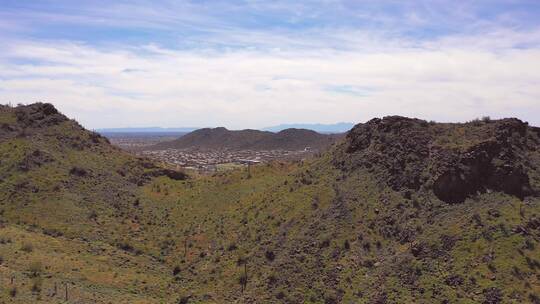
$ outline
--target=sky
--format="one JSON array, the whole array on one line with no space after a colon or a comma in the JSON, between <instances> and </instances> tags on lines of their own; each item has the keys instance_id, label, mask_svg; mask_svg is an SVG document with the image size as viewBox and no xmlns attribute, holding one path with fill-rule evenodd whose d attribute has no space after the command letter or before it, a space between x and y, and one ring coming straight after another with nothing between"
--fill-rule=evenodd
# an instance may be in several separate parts
<instances>
[{"instance_id":1,"label":"sky","mask_svg":"<svg viewBox=\"0 0 540 304\"><path fill-rule=\"evenodd\" d=\"M307 123L364 122L374 117L401 115L437 121L465 121L484 116L495 118L516 117L540 127L540 0L433 0L429 1L365 0L274 1L252 0L143 1L65 0L0 0L0 103L50 102L65 114L89 128L158 126L165 127L190 127L223 126L234 129L266 127L283 123Z\"/></svg>"}]
</instances>

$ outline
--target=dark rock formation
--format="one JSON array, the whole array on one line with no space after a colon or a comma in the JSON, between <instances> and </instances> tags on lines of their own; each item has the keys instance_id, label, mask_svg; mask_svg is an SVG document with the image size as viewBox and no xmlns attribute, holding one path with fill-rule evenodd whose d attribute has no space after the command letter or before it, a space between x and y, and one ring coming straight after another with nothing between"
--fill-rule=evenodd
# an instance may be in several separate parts
<instances>
[{"instance_id":1,"label":"dark rock formation","mask_svg":"<svg viewBox=\"0 0 540 304\"><path fill-rule=\"evenodd\" d=\"M74 176L83 177L88 175L88 171L86 169L78 167L73 167L70 171L69 173Z\"/></svg>"},{"instance_id":2,"label":"dark rock formation","mask_svg":"<svg viewBox=\"0 0 540 304\"><path fill-rule=\"evenodd\" d=\"M439 172L435 174L436 178L433 185L433 190L436 196L444 201L454 203L462 202L470 195L490 189L517 196L521 198L532 193L528 175L523 165L523 153L526 143L527 124L515 119L505 119L495 123L495 139L486 141L475 145L463 152L455 151L450 152L449 160L444 160L434 164Z\"/></svg>"},{"instance_id":3,"label":"dark rock formation","mask_svg":"<svg viewBox=\"0 0 540 304\"><path fill-rule=\"evenodd\" d=\"M190 177L184 172L161 167L156 164L147 158L137 158L127 163L120 169L116 171L119 175L126 178L132 183L141 186L149 182L153 178L162 176L166 176L174 180L185 180Z\"/></svg>"},{"instance_id":4,"label":"dark rock formation","mask_svg":"<svg viewBox=\"0 0 540 304\"><path fill-rule=\"evenodd\" d=\"M187 179L188 176L184 173L180 171L177 171L169 169L162 168L158 168L156 169L148 172L143 175L145 177L153 177L166 176L174 180L183 180Z\"/></svg>"},{"instance_id":5,"label":"dark rock formation","mask_svg":"<svg viewBox=\"0 0 540 304\"><path fill-rule=\"evenodd\" d=\"M433 189L434 194L440 199L449 203L459 203L475 193L490 189L507 193L522 198L532 193L525 156L526 151L538 148L538 132L519 119L507 119L485 122L474 122L463 124L439 124L397 116L393 116L380 119L374 119L366 123L355 126L348 134L341 153L336 153L335 165L345 171L363 167L377 175L396 191L420 190L422 186ZM461 145L447 145L446 142L457 142Z\"/></svg>"},{"instance_id":6,"label":"dark rock formation","mask_svg":"<svg viewBox=\"0 0 540 304\"><path fill-rule=\"evenodd\" d=\"M58 112L52 104L44 103L36 103L34 104L16 106L18 107L2 106L0 108L0 112L9 112L14 114L16 121L11 123L6 122L0 123L0 140L3 140L16 137L23 137L32 136L35 132L43 129L49 126L57 125L70 119Z\"/></svg>"},{"instance_id":7,"label":"dark rock formation","mask_svg":"<svg viewBox=\"0 0 540 304\"><path fill-rule=\"evenodd\" d=\"M25 127L44 127L58 124L64 121L68 120L65 116L58 112L58 111L52 104L46 103L36 103L26 106L21 106L16 108L15 113L19 124Z\"/></svg>"}]
</instances>

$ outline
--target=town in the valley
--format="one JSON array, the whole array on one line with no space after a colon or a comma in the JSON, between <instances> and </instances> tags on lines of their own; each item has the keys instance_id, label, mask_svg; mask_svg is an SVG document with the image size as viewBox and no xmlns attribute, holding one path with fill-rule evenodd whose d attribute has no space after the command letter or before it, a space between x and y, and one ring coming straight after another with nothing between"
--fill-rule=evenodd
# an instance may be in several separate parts
<instances>
[{"instance_id":1,"label":"town in the valley","mask_svg":"<svg viewBox=\"0 0 540 304\"><path fill-rule=\"evenodd\" d=\"M307 149L298 151L274 150L263 150L259 151L251 150L229 150L225 149L215 150L187 149L146 150L138 152L137 153L144 156L161 161L179 168L194 169L205 172L214 172L228 169L240 166L244 166L285 159L290 160L300 160L314 154L308 147Z\"/></svg>"},{"instance_id":2,"label":"town in the valley","mask_svg":"<svg viewBox=\"0 0 540 304\"><path fill-rule=\"evenodd\" d=\"M175 168L180 169L196 170L202 173L210 173L234 168L238 167L270 162L277 160L300 160L314 155L317 151L309 147L299 150L285 150L281 149L271 150L244 150L222 149L201 149L197 148L179 149L170 149L156 150L152 148L155 144L172 139L172 135L124 134L117 134L113 136L107 136L112 144L141 156L147 157L164 163Z\"/></svg>"}]
</instances>

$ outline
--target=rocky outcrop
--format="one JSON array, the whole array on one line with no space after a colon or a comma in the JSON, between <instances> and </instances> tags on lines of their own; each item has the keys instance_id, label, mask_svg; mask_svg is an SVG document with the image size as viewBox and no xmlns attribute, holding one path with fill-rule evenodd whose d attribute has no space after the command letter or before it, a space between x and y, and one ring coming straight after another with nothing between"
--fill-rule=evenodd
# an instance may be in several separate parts
<instances>
[{"instance_id":1,"label":"rocky outcrop","mask_svg":"<svg viewBox=\"0 0 540 304\"><path fill-rule=\"evenodd\" d=\"M137 158L125 164L122 169L117 170L117 173L123 177L127 178L131 183L141 186L151 181L152 178L164 176L174 180L185 180L190 177L184 172L161 167L157 166L154 162L146 158Z\"/></svg>"},{"instance_id":2,"label":"rocky outcrop","mask_svg":"<svg viewBox=\"0 0 540 304\"><path fill-rule=\"evenodd\" d=\"M86 150L103 155L113 153L119 156L124 153L112 146L106 138L97 133L86 130L75 121L69 119L58 111L52 104L44 103L36 103L28 105L21 105L14 107L0 105L0 118L5 118L0 121L0 141L15 138L23 138L29 142L41 148L25 151L15 168L19 172L27 172L52 162L64 162L63 158L56 150L76 152ZM183 180L189 177L183 172L164 168L150 160L134 157L128 157L129 161L121 168L114 170L123 178L133 184L142 185L148 182L155 177L166 176L174 180ZM105 174L101 171L90 167L73 166L66 169L72 179L87 180L99 178ZM66 123L52 132L49 127L56 127L64 123ZM50 139L55 140L52 146Z\"/></svg>"},{"instance_id":3,"label":"rocky outcrop","mask_svg":"<svg viewBox=\"0 0 540 304\"><path fill-rule=\"evenodd\" d=\"M475 145L463 152L457 151L439 151L439 153L448 155L432 163L435 168L433 190L436 196L444 201L453 203L462 202L470 195L490 189L507 193L521 198L532 193L529 177L525 168L524 151L529 148L530 144L527 139L527 124L515 119L506 119L494 122L495 132L494 138Z\"/></svg>"},{"instance_id":4,"label":"rocky outcrop","mask_svg":"<svg viewBox=\"0 0 540 304\"><path fill-rule=\"evenodd\" d=\"M21 106L16 108L15 113L19 124L25 127L45 127L58 124L68 120L65 116L58 112L58 111L52 104L46 103L37 103L26 106Z\"/></svg>"},{"instance_id":5,"label":"rocky outcrop","mask_svg":"<svg viewBox=\"0 0 540 304\"><path fill-rule=\"evenodd\" d=\"M187 174L183 172L169 169L161 168L157 168L144 174L143 173L143 178L165 176L171 178L169 179L178 180L184 180L188 178Z\"/></svg>"},{"instance_id":6,"label":"rocky outcrop","mask_svg":"<svg viewBox=\"0 0 540 304\"><path fill-rule=\"evenodd\" d=\"M374 119L366 123L355 126L348 134L341 153L336 153L335 164L344 171L365 168L378 176L396 191L410 190L417 191L423 188L431 188L438 198L448 203L461 203L468 197L478 192L483 192L489 189L503 192L522 198L533 193L528 174L530 164L526 159L527 151L538 148L538 132L519 119L509 119L461 124L439 124L397 116L393 116L380 119ZM461 145L445 145L445 137L457 138Z\"/></svg>"},{"instance_id":7,"label":"rocky outcrop","mask_svg":"<svg viewBox=\"0 0 540 304\"><path fill-rule=\"evenodd\" d=\"M18 107L2 106L0 108L0 113L5 112L14 114L15 118L15 121L8 121L0 122L0 140L3 140L16 137L24 137L31 136L36 129L39 130L50 126L57 125L70 119L58 112L56 108L52 104L44 103L36 103L34 104L16 106Z\"/></svg>"},{"instance_id":8,"label":"rocky outcrop","mask_svg":"<svg viewBox=\"0 0 540 304\"><path fill-rule=\"evenodd\" d=\"M39 167L40 167L46 163L52 162L54 159L47 153L40 150L34 150L33 152L29 153L20 161L18 165L18 169L22 171L28 171L34 168Z\"/></svg>"}]
</instances>

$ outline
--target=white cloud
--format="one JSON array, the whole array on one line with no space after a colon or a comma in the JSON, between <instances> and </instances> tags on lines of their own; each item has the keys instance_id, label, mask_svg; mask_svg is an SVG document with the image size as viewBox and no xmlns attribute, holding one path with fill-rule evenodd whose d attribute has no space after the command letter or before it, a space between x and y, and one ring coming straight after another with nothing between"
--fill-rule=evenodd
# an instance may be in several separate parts
<instances>
[{"instance_id":1,"label":"white cloud","mask_svg":"<svg viewBox=\"0 0 540 304\"><path fill-rule=\"evenodd\" d=\"M438 120L453 121L465 120L484 115L495 117L518 116L540 126L540 48L521 49L512 47L525 41L530 45L531 37L517 32L496 33L496 42L484 37L454 37L421 46L387 42L399 46L374 52L362 51L370 39L360 41L355 36L347 41L352 45L361 44L361 48L337 51L330 49L302 49L281 51L238 49L220 53L208 50L178 50L162 48L155 45L109 49L68 42L49 41L43 42L13 41L10 48L0 55L0 102L21 102L50 101L89 128L121 126L209 126L224 125L232 128L261 127L286 122L307 122L364 121L375 116L397 114ZM327 88L366 88L365 94L336 93Z\"/></svg>"}]
</instances>

